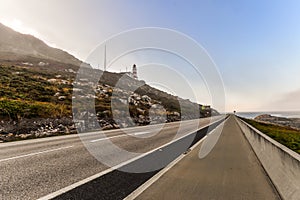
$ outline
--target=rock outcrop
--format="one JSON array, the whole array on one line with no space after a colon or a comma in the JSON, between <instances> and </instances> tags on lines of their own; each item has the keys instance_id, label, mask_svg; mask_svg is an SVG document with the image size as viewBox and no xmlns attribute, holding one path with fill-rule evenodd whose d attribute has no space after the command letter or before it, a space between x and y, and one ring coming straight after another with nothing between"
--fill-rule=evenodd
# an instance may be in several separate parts
<instances>
[{"instance_id":1,"label":"rock outcrop","mask_svg":"<svg viewBox=\"0 0 300 200\"><path fill-rule=\"evenodd\" d=\"M123 73L116 73L95 69L66 52L62 50L50 47L44 42L33 36L19 33L1 24L0 25L0 99L0 141L8 141L42 137L54 135L76 133L75 127L78 127L84 131L93 130L100 127L104 130L169 122L207 117L219 114L208 106L201 105L168 93L147 85L144 81L135 79ZM85 101L92 103L85 107L81 105ZM78 117L74 113L78 114L79 118L72 120Z\"/></svg>"},{"instance_id":2,"label":"rock outcrop","mask_svg":"<svg viewBox=\"0 0 300 200\"><path fill-rule=\"evenodd\" d=\"M299 129L300 131L300 118L289 118L273 116L269 114L264 114L256 117L254 119L258 121L270 123L278 125L287 126L295 129Z\"/></svg>"},{"instance_id":3,"label":"rock outcrop","mask_svg":"<svg viewBox=\"0 0 300 200\"><path fill-rule=\"evenodd\" d=\"M72 134L76 133L76 129L72 119L68 118L54 119L44 119L39 118L35 119L24 119L19 122L14 121L0 120L0 141L11 141L36 138L51 136L59 135Z\"/></svg>"}]
</instances>

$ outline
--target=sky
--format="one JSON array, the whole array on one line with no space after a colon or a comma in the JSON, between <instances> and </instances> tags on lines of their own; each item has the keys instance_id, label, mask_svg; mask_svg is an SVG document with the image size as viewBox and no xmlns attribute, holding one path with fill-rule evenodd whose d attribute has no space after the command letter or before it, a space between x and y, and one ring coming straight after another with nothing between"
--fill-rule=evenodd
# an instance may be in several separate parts
<instances>
[{"instance_id":1,"label":"sky","mask_svg":"<svg viewBox=\"0 0 300 200\"><path fill-rule=\"evenodd\" d=\"M249 1L231 0L186 0L154 0L150 1L142 0L66 0L62 1L56 0L0 0L0 22L20 32L34 35L52 46L65 50L84 61L97 46L112 36L131 29L147 27L160 27L174 30L189 36L203 47L215 64L223 81L226 96L225 101L226 111L289 111L300 110L300 25L300 0L253 0ZM205 86L205 77L197 82L195 78L191 78L191 83L198 92L195 97L184 92L181 85L176 81L163 83L173 87L180 96L208 104L212 103L209 92ZM110 70L114 71L125 70L124 65L129 68L132 62L143 64L143 61L156 58L156 62L161 61L162 54L152 53L146 52L138 53L119 61L120 68L115 67ZM139 70L140 77L150 82L154 78L162 77L165 70L161 70L161 77L154 73L158 65L152 65L152 72L146 65ZM181 67L183 72L191 72L188 64L182 63ZM174 64L177 58L169 58L169 65ZM166 59L171 56L164 55ZM149 76L143 75L143 71ZM156 80L157 83L162 80Z\"/></svg>"}]
</instances>

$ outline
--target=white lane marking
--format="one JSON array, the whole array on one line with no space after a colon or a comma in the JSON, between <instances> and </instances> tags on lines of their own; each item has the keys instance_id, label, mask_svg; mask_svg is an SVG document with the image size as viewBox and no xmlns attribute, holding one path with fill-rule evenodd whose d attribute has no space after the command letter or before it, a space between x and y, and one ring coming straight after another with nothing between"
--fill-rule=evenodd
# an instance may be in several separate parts
<instances>
[{"instance_id":1,"label":"white lane marking","mask_svg":"<svg viewBox=\"0 0 300 200\"><path fill-rule=\"evenodd\" d=\"M168 143L154 149L146 153L140 155L117 165L103 171L99 173L82 180L59 190L42 197L41 197L37 200L45 200L52 199L73 189L78 187L79 186L96 179L114 170L122 167L129 163L139 159L152 153L155 151L157 151L172 143L172 141ZM222 118L219 119L208 124L200 127L199 126L197 130L199 130L209 126L214 123L222 120ZM181 137L173 141L174 142L179 140L183 138L188 136L188 135L193 133L194 132L189 132L188 134ZM105 138L100 138L103 139Z\"/></svg>"},{"instance_id":2,"label":"white lane marking","mask_svg":"<svg viewBox=\"0 0 300 200\"><path fill-rule=\"evenodd\" d=\"M96 142L110 139L115 138L124 137L129 135L130 136L134 136L146 134L152 133L151 132L156 132L161 130L161 128L157 129L154 129L150 132L151 131L144 131L133 133L126 134L114 136L109 137L105 137L97 139L92 140L89 142L93 143ZM165 130L170 129L175 127L166 127L162 129ZM186 122L185 123L189 122L187 123L194 123L194 121L188 121ZM198 127L195 131L199 129L201 127ZM216 121L218 121L217 119ZM114 129L113 131L115 131Z\"/></svg>"},{"instance_id":3,"label":"white lane marking","mask_svg":"<svg viewBox=\"0 0 300 200\"><path fill-rule=\"evenodd\" d=\"M92 143L96 142L110 139L115 138L129 136L134 136L139 135L148 134L151 132L142 131L144 132L139 132L128 134L114 136L101 138L89 141Z\"/></svg>"},{"instance_id":4,"label":"white lane marking","mask_svg":"<svg viewBox=\"0 0 300 200\"><path fill-rule=\"evenodd\" d=\"M185 154L181 154L174 160L161 170L151 178L143 184L130 194L126 197L125 196L124 200L133 200L135 199L142 193L147 189L154 183L163 175L173 167L186 156ZM191 150L192 150L202 142L206 139L207 136L205 136L192 147L191 146Z\"/></svg>"},{"instance_id":5,"label":"white lane marking","mask_svg":"<svg viewBox=\"0 0 300 200\"><path fill-rule=\"evenodd\" d=\"M51 149L43 151L33 153L17 156L3 159L0 160L0 162L2 162L15 159L27 157L36 155L40 154L47 153L51 152L65 149L73 147L74 146L67 146L65 147L58 148L54 149Z\"/></svg>"},{"instance_id":6,"label":"white lane marking","mask_svg":"<svg viewBox=\"0 0 300 200\"><path fill-rule=\"evenodd\" d=\"M139 132L132 134L129 135L136 135L134 136L139 135L149 134L151 132L143 131L144 132Z\"/></svg>"},{"instance_id":7,"label":"white lane marking","mask_svg":"<svg viewBox=\"0 0 300 200\"><path fill-rule=\"evenodd\" d=\"M133 200L135 199L146 190L153 184L162 176L166 173L187 155L186 154L182 154L174 160L156 174L151 178L143 184L130 194L126 197L125 196L124 200ZM190 148L191 152L193 150L203 142L208 136L206 134L204 137L191 147ZM226 122L224 121L212 130L211 131L209 134L216 131L216 129L222 124Z\"/></svg>"},{"instance_id":8,"label":"white lane marking","mask_svg":"<svg viewBox=\"0 0 300 200\"><path fill-rule=\"evenodd\" d=\"M54 192L45 196L38 198L38 200L47 200L52 199L60 195L78 187L81 185L82 185L96 179L97 178L110 172L114 170L113 168L109 168L99 173L82 180L71 185Z\"/></svg>"},{"instance_id":9,"label":"white lane marking","mask_svg":"<svg viewBox=\"0 0 300 200\"><path fill-rule=\"evenodd\" d=\"M118 136L106 137L102 138L89 141L92 143L96 142L110 139L114 138L123 137L127 135L116 135Z\"/></svg>"},{"instance_id":10,"label":"white lane marking","mask_svg":"<svg viewBox=\"0 0 300 200\"><path fill-rule=\"evenodd\" d=\"M16 141L12 142L2 143L0 144L0 148L5 147L11 147L15 146L20 145L35 143L47 141L51 142L52 141L66 139L76 138L82 135L85 136L92 136L97 134L101 131L101 132L104 130L102 130L97 131L83 133L75 134L61 136L57 136L41 138L29 140ZM161 127L164 127L164 129L168 129L173 127L173 126L178 124L185 125L191 123L198 122L204 122L205 120L209 120L213 121L215 118L217 122L219 117L221 119L223 115L220 116L215 116L208 119L209 118L204 118L189 120L172 122L159 124L153 124L145 126L132 127L126 128L122 128L121 130L125 131L141 129L153 128L157 127L157 129L161 129ZM106 130L103 132L108 133L114 133L120 131L120 129L115 129L113 130Z\"/></svg>"}]
</instances>

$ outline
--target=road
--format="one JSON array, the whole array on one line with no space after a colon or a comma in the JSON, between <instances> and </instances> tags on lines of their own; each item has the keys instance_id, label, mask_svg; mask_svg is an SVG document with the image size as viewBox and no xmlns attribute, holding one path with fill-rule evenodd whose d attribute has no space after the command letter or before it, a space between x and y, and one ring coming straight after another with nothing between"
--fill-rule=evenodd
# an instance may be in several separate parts
<instances>
[{"instance_id":1,"label":"road","mask_svg":"<svg viewBox=\"0 0 300 200\"><path fill-rule=\"evenodd\" d=\"M243 134L237 124L235 116L231 116L225 123L220 137L216 145L210 153L206 157L199 159L198 155L201 145L198 146L193 150L179 162L139 195L136 199L173 199L205 199L236 200L241 199L250 200L254 199L259 200L267 200L280 199L277 193Z\"/></svg>"},{"instance_id":2,"label":"road","mask_svg":"<svg viewBox=\"0 0 300 200\"><path fill-rule=\"evenodd\" d=\"M109 168L94 158L86 148L82 141L95 145L102 148L106 148L105 145L101 146L102 143L108 139L121 148L132 152L143 153L159 147L173 140L172 139L181 137L209 124L211 121L218 121L220 117L211 118L170 123L162 125L153 125L119 130L105 131L106 137L105 139L96 132L86 134L80 137L76 135L61 136L23 141L0 144L0 199L34 199L39 198L68 186L98 173ZM110 158L114 156L114 152L110 152ZM127 131L125 135L123 131ZM124 158L125 160L130 158Z\"/></svg>"}]
</instances>

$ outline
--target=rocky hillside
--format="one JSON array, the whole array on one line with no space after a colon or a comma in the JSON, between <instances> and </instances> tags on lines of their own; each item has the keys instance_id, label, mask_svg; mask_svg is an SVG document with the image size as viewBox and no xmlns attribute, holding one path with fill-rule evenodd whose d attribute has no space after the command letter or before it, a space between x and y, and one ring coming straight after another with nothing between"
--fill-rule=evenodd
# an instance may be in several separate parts
<instances>
[{"instance_id":1,"label":"rocky hillside","mask_svg":"<svg viewBox=\"0 0 300 200\"><path fill-rule=\"evenodd\" d=\"M48 136L62 134L76 133L75 127L72 118L72 96L74 88L74 83L76 72L70 69L49 72L38 66L0 64L0 140L7 141ZM122 128L137 125L143 125L198 118L202 113L194 113L202 106L179 98L151 87L145 83L117 73L105 72L101 79L93 89L92 94L86 94L86 90L82 90L82 98L95 98L95 106L98 122L103 129ZM118 106L112 110L112 102L119 102ZM88 79L82 81L82 85L89 84ZM129 109L129 115L126 117L126 113L127 105ZM89 114L82 110L81 114L89 116ZM89 129L89 125L84 125L82 129ZM76 88L77 94L81 94L80 89ZM143 85L135 90L136 85ZM93 69L85 68L89 70L93 71ZM117 86L115 82L120 82Z\"/></svg>"},{"instance_id":2,"label":"rocky hillside","mask_svg":"<svg viewBox=\"0 0 300 200\"><path fill-rule=\"evenodd\" d=\"M122 128L137 125L146 125L152 123L160 123L199 118L219 114L215 110L166 93L147 85L144 81L136 80L124 74L105 72L91 68L87 63L84 68L85 74L78 83L76 78L79 67L82 62L66 52L48 46L42 41L32 36L18 33L0 24L0 142L62 134L76 133L75 125L73 121L72 110L72 102L78 102L82 99L94 99L96 116L84 109L80 111L80 106L73 105L73 108L78 109L78 116L90 118L95 116L102 129ZM80 124L82 122L78 122L83 130L91 130L90 124ZM90 83L98 74L102 75L100 80L96 79L96 83ZM119 102L117 106L112 108L115 102ZM73 96L74 92L78 95Z\"/></svg>"},{"instance_id":3,"label":"rocky hillside","mask_svg":"<svg viewBox=\"0 0 300 200\"><path fill-rule=\"evenodd\" d=\"M274 116L267 114L262 114L264 115L260 115L254 118L256 119L254 120L258 121L265 122L278 125L287 126L292 128L299 129L300 131L300 118L287 118Z\"/></svg>"},{"instance_id":4,"label":"rocky hillside","mask_svg":"<svg viewBox=\"0 0 300 200\"><path fill-rule=\"evenodd\" d=\"M7 27L0 23L0 60L5 61L25 61L29 64L37 64L36 61L39 61L41 65L45 65L49 62L57 62L70 65L79 66L83 62L66 52L62 50L55 48L50 47L41 40L36 38L33 36L19 33Z\"/></svg>"}]
</instances>

